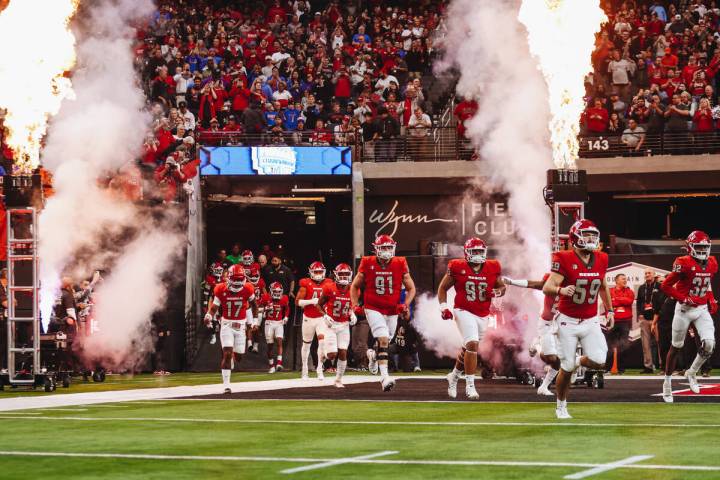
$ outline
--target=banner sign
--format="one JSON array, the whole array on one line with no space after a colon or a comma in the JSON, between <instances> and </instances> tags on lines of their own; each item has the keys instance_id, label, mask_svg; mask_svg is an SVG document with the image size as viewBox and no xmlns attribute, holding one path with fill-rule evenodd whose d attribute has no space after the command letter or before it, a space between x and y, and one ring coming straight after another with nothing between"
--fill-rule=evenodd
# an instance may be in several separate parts
<instances>
[{"instance_id":1,"label":"banner sign","mask_svg":"<svg viewBox=\"0 0 720 480\"><path fill-rule=\"evenodd\" d=\"M352 171L351 147L300 147L278 146L248 147L242 146L225 146L221 147L202 147L199 152L200 164L200 172L202 176L217 175L350 175Z\"/></svg>"},{"instance_id":2,"label":"banner sign","mask_svg":"<svg viewBox=\"0 0 720 480\"><path fill-rule=\"evenodd\" d=\"M411 249L416 247L419 240L463 243L468 236L479 236L492 243L492 237L507 237L515 234L516 228L514 221L510 218L506 201L502 199L479 199L475 201L468 201L467 197L459 196L366 196L365 201L365 236L366 244L370 244L376 235L385 234L391 235L400 245L400 249Z\"/></svg>"}]
</instances>

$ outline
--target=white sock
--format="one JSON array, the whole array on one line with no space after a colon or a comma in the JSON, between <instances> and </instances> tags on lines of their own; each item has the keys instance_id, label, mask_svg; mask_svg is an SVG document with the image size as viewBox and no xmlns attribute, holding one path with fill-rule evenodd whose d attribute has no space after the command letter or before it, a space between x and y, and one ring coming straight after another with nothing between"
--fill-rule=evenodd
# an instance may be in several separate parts
<instances>
[{"instance_id":1,"label":"white sock","mask_svg":"<svg viewBox=\"0 0 720 480\"><path fill-rule=\"evenodd\" d=\"M458 378L462 375L462 371L457 369L458 368L454 368L452 372L453 375L457 378Z\"/></svg>"},{"instance_id":2,"label":"white sock","mask_svg":"<svg viewBox=\"0 0 720 480\"><path fill-rule=\"evenodd\" d=\"M706 361L706 358L705 358L698 354L695 358L691 365L691 366L688 370L691 374L695 374L699 371L702 366Z\"/></svg>"},{"instance_id":3,"label":"white sock","mask_svg":"<svg viewBox=\"0 0 720 480\"><path fill-rule=\"evenodd\" d=\"M547 388L548 388L551 383L558 373L558 370L556 370L551 367L550 366L544 378L542 383L542 387Z\"/></svg>"},{"instance_id":4,"label":"white sock","mask_svg":"<svg viewBox=\"0 0 720 480\"><path fill-rule=\"evenodd\" d=\"M282 355L279 355L276 357L278 361L282 361L283 358Z\"/></svg>"},{"instance_id":5,"label":"white sock","mask_svg":"<svg viewBox=\"0 0 720 480\"><path fill-rule=\"evenodd\" d=\"M387 377L388 375L388 367L387 363L381 363L380 365L379 363L379 368L381 379L383 379Z\"/></svg>"},{"instance_id":6,"label":"white sock","mask_svg":"<svg viewBox=\"0 0 720 480\"><path fill-rule=\"evenodd\" d=\"M326 357L325 355L324 346L323 340L319 340L318 344L317 355L318 361L316 367L320 367L323 363Z\"/></svg>"},{"instance_id":7,"label":"white sock","mask_svg":"<svg viewBox=\"0 0 720 480\"><path fill-rule=\"evenodd\" d=\"M568 401L564 400L557 399L557 408L566 408L567 404L567 402Z\"/></svg>"},{"instance_id":8,"label":"white sock","mask_svg":"<svg viewBox=\"0 0 720 480\"><path fill-rule=\"evenodd\" d=\"M231 371L230 369L221 369L221 373L223 381L223 385L225 386L229 386L230 385Z\"/></svg>"},{"instance_id":9,"label":"white sock","mask_svg":"<svg viewBox=\"0 0 720 480\"><path fill-rule=\"evenodd\" d=\"M665 378L665 382L670 383L671 383L672 377L672 375L666 375Z\"/></svg>"},{"instance_id":10,"label":"white sock","mask_svg":"<svg viewBox=\"0 0 720 480\"><path fill-rule=\"evenodd\" d=\"M338 360L337 364L336 373L336 379L342 379L343 376L346 369L347 364L347 360Z\"/></svg>"},{"instance_id":11,"label":"white sock","mask_svg":"<svg viewBox=\"0 0 720 480\"><path fill-rule=\"evenodd\" d=\"M466 388L474 387L475 374L466 374L465 378L466 384Z\"/></svg>"},{"instance_id":12,"label":"white sock","mask_svg":"<svg viewBox=\"0 0 720 480\"><path fill-rule=\"evenodd\" d=\"M303 344L301 348L301 354L302 366L303 370L307 370L308 366L308 361L310 353L310 344L308 343L303 342Z\"/></svg>"}]
</instances>

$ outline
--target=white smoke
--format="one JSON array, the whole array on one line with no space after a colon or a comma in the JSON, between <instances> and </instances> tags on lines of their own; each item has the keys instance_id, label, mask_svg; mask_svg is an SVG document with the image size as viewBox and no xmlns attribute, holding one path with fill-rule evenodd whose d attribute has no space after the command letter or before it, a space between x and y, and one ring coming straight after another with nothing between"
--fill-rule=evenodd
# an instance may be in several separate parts
<instances>
[{"instance_id":1,"label":"white smoke","mask_svg":"<svg viewBox=\"0 0 720 480\"><path fill-rule=\"evenodd\" d=\"M446 36L440 40L445 56L435 67L439 70L455 68L461 72L456 92L463 97L475 99L479 106L478 114L466 123L468 136L480 154L481 162L475 187L466 193L469 201L478 193L505 192L508 196L508 211L517 228L515 236L504 237L494 244L503 267L503 273L518 278L540 279L547 270L551 253L550 214L542 196L547 170L552 168L552 155L549 145L547 87L536 62L529 52L526 30L518 20L519 0L453 0L447 12ZM440 319L436 301L425 299L418 302L415 315L418 329L425 339L443 332L433 348L439 354L447 356L450 349L456 350L460 344L452 334L453 322L444 322ZM513 303L518 310L516 316L521 318L527 315L528 323L523 340L526 345L534 333L534 327L540 308L539 295L529 295L509 287L503 304ZM507 341L517 341L517 332L509 331Z\"/></svg>"},{"instance_id":2,"label":"white smoke","mask_svg":"<svg viewBox=\"0 0 720 480\"><path fill-rule=\"evenodd\" d=\"M40 219L41 315L46 326L62 274L87 277L95 268L109 268L111 273L98 287L96 298L99 302L95 317L101 328L94 339L95 355L119 359L148 332L152 313L165 304L165 289L161 276L173 265L173 257L178 253L181 237L160 221L151 220L149 211L144 211L99 186L100 181L137 158L151 119L145 108L145 100L133 63L132 41L136 31L130 25L136 21L149 18L154 9L152 0L104 0L80 10L78 25L78 61L73 80L76 100L64 102L59 114L53 119L42 158L43 164L53 172L55 194L49 199Z\"/></svg>"}]
</instances>

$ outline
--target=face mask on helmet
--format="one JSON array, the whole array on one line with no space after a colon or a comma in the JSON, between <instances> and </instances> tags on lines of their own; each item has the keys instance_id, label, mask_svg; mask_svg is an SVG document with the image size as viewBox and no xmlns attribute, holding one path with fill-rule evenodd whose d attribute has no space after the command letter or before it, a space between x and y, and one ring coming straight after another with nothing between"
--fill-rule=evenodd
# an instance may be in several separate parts
<instances>
[{"instance_id":1,"label":"face mask on helmet","mask_svg":"<svg viewBox=\"0 0 720 480\"><path fill-rule=\"evenodd\" d=\"M250 266L253 264L254 258L251 256L246 256L242 257L242 262L244 266Z\"/></svg>"},{"instance_id":2,"label":"face mask on helmet","mask_svg":"<svg viewBox=\"0 0 720 480\"><path fill-rule=\"evenodd\" d=\"M595 229L587 229L580 231L579 236L576 241L576 245L577 247L587 251L593 251L598 249L600 240L599 235L599 231Z\"/></svg>"},{"instance_id":3,"label":"face mask on helmet","mask_svg":"<svg viewBox=\"0 0 720 480\"><path fill-rule=\"evenodd\" d=\"M394 257L395 253L395 245L389 244L379 245L375 247L377 257L383 260L389 260Z\"/></svg>"},{"instance_id":4,"label":"face mask on helmet","mask_svg":"<svg viewBox=\"0 0 720 480\"><path fill-rule=\"evenodd\" d=\"M274 300L280 300L283 294L283 292L282 288L276 288L271 290L271 298Z\"/></svg>"},{"instance_id":5,"label":"face mask on helmet","mask_svg":"<svg viewBox=\"0 0 720 480\"><path fill-rule=\"evenodd\" d=\"M466 250L466 258L469 263L477 264L481 264L485 262L486 258L487 250L481 247L475 247Z\"/></svg>"},{"instance_id":6,"label":"face mask on helmet","mask_svg":"<svg viewBox=\"0 0 720 480\"><path fill-rule=\"evenodd\" d=\"M315 270L310 270L310 275L311 279L317 282L322 281L325 277L325 270L323 269L319 269Z\"/></svg>"},{"instance_id":7,"label":"face mask on helmet","mask_svg":"<svg viewBox=\"0 0 720 480\"><path fill-rule=\"evenodd\" d=\"M336 271L335 274L336 283L341 286L346 286L350 284L351 282L352 272L348 271Z\"/></svg>"},{"instance_id":8,"label":"face mask on helmet","mask_svg":"<svg viewBox=\"0 0 720 480\"><path fill-rule=\"evenodd\" d=\"M703 261L708 259L710 255L711 245L708 243L689 243L689 252L692 257L699 260Z\"/></svg>"},{"instance_id":9,"label":"face mask on helmet","mask_svg":"<svg viewBox=\"0 0 720 480\"><path fill-rule=\"evenodd\" d=\"M228 279L228 286L231 291L236 292L240 290L241 290L245 283L245 278L243 277L238 276L234 276L229 278Z\"/></svg>"},{"instance_id":10,"label":"face mask on helmet","mask_svg":"<svg viewBox=\"0 0 720 480\"><path fill-rule=\"evenodd\" d=\"M260 277L261 276L257 273L251 273L248 277L249 280L252 284L257 285L259 281Z\"/></svg>"},{"instance_id":11,"label":"face mask on helmet","mask_svg":"<svg viewBox=\"0 0 720 480\"><path fill-rule=\"evenodd\" d=\"M211 273L212 271L212 275L218 278L222 276L223 272L223 268L221 267L214 267L216 268L212 268Z\"/></svg>"}]
</instances>

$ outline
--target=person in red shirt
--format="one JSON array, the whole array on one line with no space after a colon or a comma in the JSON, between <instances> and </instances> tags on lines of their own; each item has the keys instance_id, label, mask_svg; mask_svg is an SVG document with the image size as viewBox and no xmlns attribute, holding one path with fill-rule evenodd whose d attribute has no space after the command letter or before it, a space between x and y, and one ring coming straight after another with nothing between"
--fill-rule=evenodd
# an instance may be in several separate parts
<instances>
[{"instance_id":1,"label":"person in red shirt","mask_svg":"<svg viewBox=\"0 0 720 480\"><path fill-rule=\"evenodd\" d=\"M602 134L606 132L609 120L608 111L603 106L602 100L595 98L593 107L586 109L585 114L585 124L588 134Z\"/></svg>"},{"instance_id":2,"label":"person in red shirt","mask_svg":"<svg viewBox=\"0 0 720 480\"><path fill-rule=\"evenodd\" d=\"M415 297L416 289L405 258L395 256L396 242L388 235L379 235L373 244L375 255L362 257L357 273L351 285L351 298L352 306L356 314L365 314L373 336L378 342L377 356L373 350L368 351L369 366L371 371L379 369L383 391L390 391L395 385L395 381L388 373L388 348L390 339L394 337L397 326L398 316L409 319L409 306ZM406 291L405 298L401 304L401 291L404 286ZM363 307L360 307L361 291Z\"/></svg>"},{"instance_id":3,"label":"person in red shirt","mask_svg":"<svg viewBox=\"0 0 720 480\"><path fill-rule=\"evenodd\" d=\"M283 293L283 286L278 282L272 282L269 293L264 293L260 304L265 323L264 327L265 337L267 345L267 354L270 368L268 373L275 373L283 370L283 349L284 327L287 323L289 315L289 297ZM273 354L273 346L274 344L278 355L275 358Z\"/></svg>"},{"instance_id":4,"label":"person in red shirt","mask_svg":"<svg viewBox=\"0 0 720 480\"><path fill-rule=\"evenodd\" d=\"M340 263L333 272L335 281L327 283L323 288L323 292L318 303L318 309L323 315L326 326L325 353L330 360L338 359L334 384L338 388L344 388L342 378L347 366L347 352L350 340L350 327L356 324L357 318L351 306L350 291L349 287L352 280L352 269L348 264Z\"/></svg>"},{"instance_id":5,"label":"person in red shirt","mask_svg":"<svg viewBox=\"0 0 720 480\"><path fill-rule=\"evenodd\" d=\"M672 68L674 69L678 67L679 60L677 56L673 54L671 48L665 48L665 54L660 61L661 65L664 69L668 69Z\"/></svg>"},{"instance_id":6,"label":"person in red shirt","mask_svg":"<svg viewBox=\"0 0 720 480\"><path fill-rule=\"evenodd\" d=\"M245 271L242 265L232 265L228 270L226 281L217 285L213 293L214 297L204 318L205 325L210 328L218 308L221 312L221 322L220 335L222 350L221 372L225 394L231 394L230 380L233 358L239 363L245 351L245 327L247 320L248 304L254 317L256 317L258 310L254 287L246 280Z\"/></svg>"},{"instance_id":7,"label":"person in red shirt","mask_svg":"<svg viewBox=\"0 0 720 480\"><path fill-rule=\"evenodd\" d=\"M714 129L714 121L708 98L701 98L699 102L698 108L693 117L694 131L700 133L712 132Z\"/></svg>"},{"instance_id":8,"label":"person in red shirt","mask_svg":"<svg viewBox=\"0 0 720 480\"><path fill-rule=\"evenodd\" d=\"M326 270L322 262L316 261L311 264L308 270L309 276L300 280L298 292L296 296L296 306L303 308L303 319L302 330L303 344L301 350L301 359L302 363L301 378L305 380L309 379L308 372L308 363L312 341L315 335L318 339L318 358L316 371L318 380L324 379L323 365L324 355L325 324L323 320L323 315L317 306L325 285L332 281L325 276Z\"/></svg>"},{"instance_id":9,"label":"person in red shirt","mask_svg":"<svg viewBox=\"0 0 720 480\"><path fill-rule=\"evenodd\" d=\"M605 278L608 265L608 254L599 251L600 233L594 223L585 219L575 221L569 232L569 239L572 249L557 252L552 255L551 274L543 287L543 294L560 297L556 319L558 323L558 349L561 365L556 382L557 398L556 415L558 419L572 419L567 410L567 400L572 373L577 369L576 354L578 343L582 345L584 355L580 359L580 365L603 372L605 365L607 350L607 344L600 325L597 300L599 296L607 308L607 328L612 329L614 322L614 312L609 290Z\"/></svg>"},{"instance_id":10,"label":"person in red shirt","mask_svg":"<svg viewBox=\"0 0 720 480\"><path fill-rule=\"evenodd\" d=\"M466 122L476 115L478 110L478 106L477 102L473 100L464 99L457 104L453 112L457 121L457 132L459 138L464 138L467 127L466 126Z\"/></svg>"},{"instance_id":11,"label":"person in red shirt","mask_svg":"<svg viewBox=\"0 0 720 480\"><path fill-rule=\"evenodd\" d=\"M687 255L679 257L674 262L672 271L661 284L661 289L667 296L677 300L672 325L672 344L668 352L665 367L665 379L663 385L663 400L667 403L673 403L673 394L671 382L672 375L675 370L677 353L683 346L690 324L694 326L700 339L700 347L691 367L686 370L685 375L694 394L701 392L695 376L702 366L712 355L715 345L715 330L712 315L717 314L718 306L711 288L712 278L718 273L718 263L715 257L710 255L711 243L709 236L701 231L693 231L686 240Z\"/></svg>"},{"instance_id":12,"label":"person in red shirt","mask_svg":"<svg viewBox=\"0 0 720 480\"><path fill-rule=\"evenodd\" d=\"M234 80L228 95L232 102L232 111L237 115L241 114L244 110L248 108L251 96L251 92L249 88L247 88L247 80L243 77L239 77Z\"/></svg>"},{"instance_id":13,"label":"person in red shirt","mask_svg":"<svg viewBox=\"0 0 720 480\"><path fill-rule=\"evenodd\" d=\"M618 357L618 370L620 374L624 373L624 353L630 345L629 334L632 325L633 317L632 305L635 299L635 295L632 289L627 286L627 277L623 274L618 274L615 278L615 287L610 289L610 293L612 301L612 306L615 312L615 325L607 334L607 340L609 344L608 354L606 365L612 363L612 353L613 349L617 349Z\"/></svg>"},{"instance_id":14,"label":"person in red shirt","mask_svg":"<svg viewBox=\"0 0 720 480\"><path fill-rule=\"evenodd\" d=\"M464 368L466 384L466 397L471 400L479 399L474 383L477 366L477 355L479 344L483 337L489 321L492 298L504 294L505 286L501 279L501 266L498 260L487 260L487 246L483 240L473 237L466 241L464 247L464 258L450 260L447 270L438 287L438 297L440 304L441 316L444 321L454 319L462 337L462 358L458 357L453 371L447 375L449 398L456 398L458 381ZM452 312L447 304L447 291L451 288L455 289L454 307Z\"/></svg>"},{"instance_id":15,"label":"person in red shirt","mask_svg":"<svg viewBox=\"0 0 720 480\"><path fill-rule=\"evenodd\" d=\"M543 307L538 324L538 334L534 343L529 352L531 357L535 356L539 349L541 360L547 364L548 368L542 383L537 391L539 395L551 396L555 395L549 389L552 382L556 377L560 368L560 360L558 356L556 332L557 326L555 319L557 311L558 296L554 296L544 295ZM538 290L542 290L544 285L551 274L546 273L541 281L531 280L515 280L508 277L503 277L503 283L507 285Z\"/></svg>"}]
</instances>

